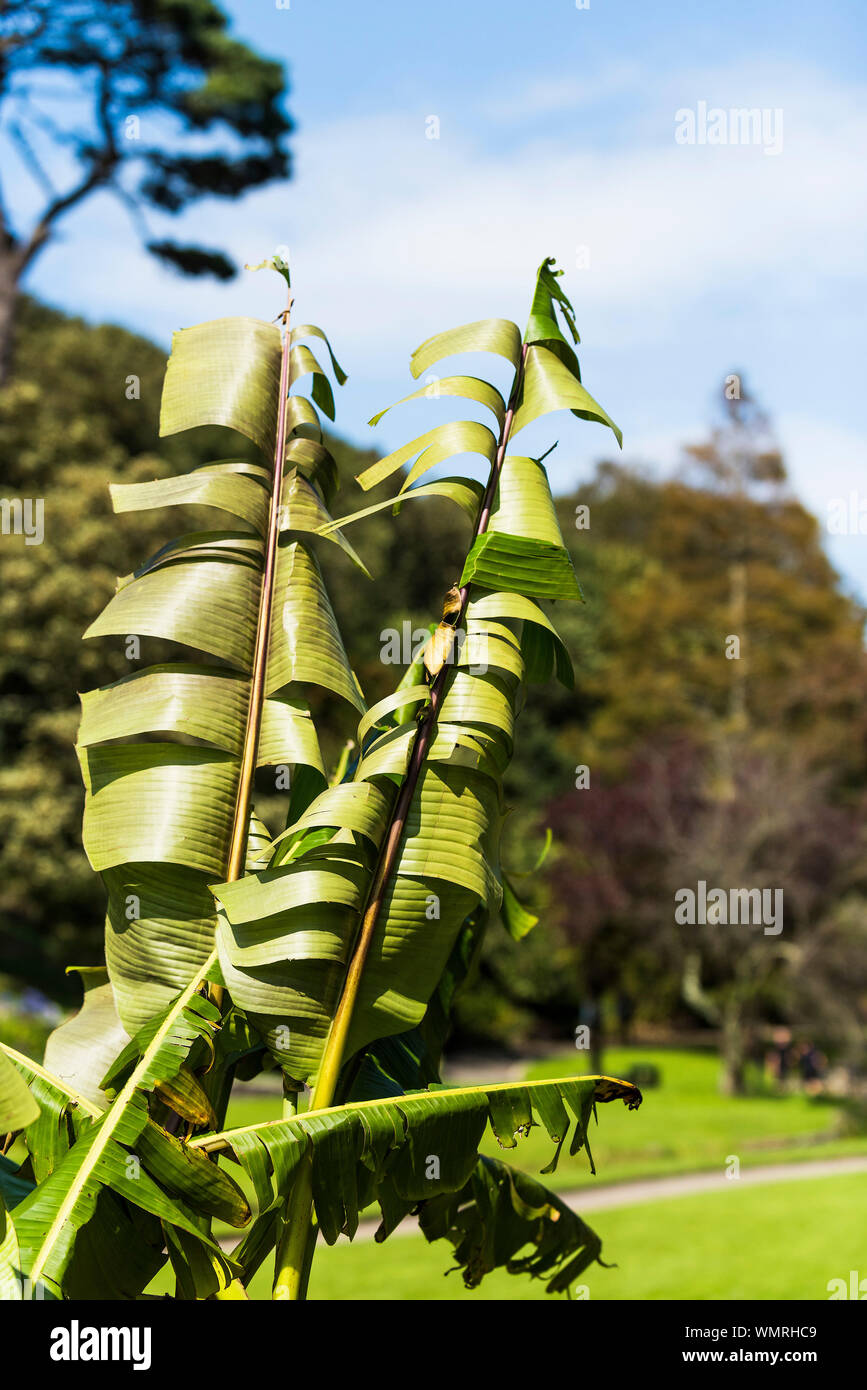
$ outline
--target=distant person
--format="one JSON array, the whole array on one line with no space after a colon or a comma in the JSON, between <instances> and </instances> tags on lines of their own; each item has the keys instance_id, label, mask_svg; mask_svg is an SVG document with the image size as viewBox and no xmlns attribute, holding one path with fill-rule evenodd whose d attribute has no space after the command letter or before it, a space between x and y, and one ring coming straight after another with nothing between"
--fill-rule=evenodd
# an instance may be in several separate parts
<instances>
[{"instance_id":1,"label":"distant person","mask_svg":"<svg viewBox=\"0 0 867 1390\"><path fill-rule=\"evenodd\" d=\"M590 997L586 997L580 1003L578 1015L580 1025L588 1027L592 1032L600 1024L601 1018L601 1012L598 1004L594 998Z\"/></svg>"},{"instance_id":2,"label":"distant person","mask_svg":"<svg viewBox=\"0 0 867 1390\"><path fill-rule=\"evenodd\" d=\"M805 1041L798 1046L797 1053L797 1065L805 1091L809 1094L818 1094L822 1090L826 1070L827 1060L814 1044Z\"/></svg>"},{"instance_id":3,"label":"distant person","mask_svg":"<svg viewBox=\"0 0 867 1390\"><path fill-rule=\"evenodd\" d=\"M600 1005L594 997L588 996L583 999L580 1005L578 1013L579 1027L587 1029L589 1045L589 1061L594 1074L603 1074L602 1029L602 1015Z\"/></svg>"},{"instance_id":4,"label":"distant person","mask_svg":"<svg viewBox=\"0 0 867 1390\"><path fill-rule=\"evenodd\" d=\"M784 1088L791 1075L794 1061L794 1054L791 1030L787 1027L782 1026L774 1029L772 1036L772 1045L766 1056L766 1068L780 1088Z\"/></svg>"},{"instance_id":5,"label":"distant person","mask_svg":"<svg viewBox=\"0 0 867 1390\"><path fill-rule=\"evenodd\" d=\"M632 1021L636 1011L636 1005L632 996L624 991L620 991L617 997L617 1011L620 1029L621 1040L624 1044L630 1039Z\"/></svg>"}]
</instances>

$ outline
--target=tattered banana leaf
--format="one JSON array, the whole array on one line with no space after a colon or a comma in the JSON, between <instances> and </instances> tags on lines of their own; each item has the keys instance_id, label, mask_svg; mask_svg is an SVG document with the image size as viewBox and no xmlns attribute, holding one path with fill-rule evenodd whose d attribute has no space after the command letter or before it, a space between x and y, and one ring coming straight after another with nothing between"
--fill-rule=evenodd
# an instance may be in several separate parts
<instances>
[{"instance_id":1,"label":"tattered banana leaf","mask_svg":"<svg viewBox=\"0 0 867 1390\"><path fill-rule=\"evenodd\" d=\"M340 1234L355 1235L361 1212L375 1199L380 1205L383 1219L381 1239L416 1205L465 1188L476 1168L478 1147L488 1123L500 1145L511 1147L536 1124L544 1126L554 1146L550 1172L574 1122L570 1154L587 1147L587 1130L595 1104L621 1099L633 1110L642 1102L639 1090L629 1083L606 1077L582 1077L487 1086L441 1087L420 1093L387 1097L303 1113L284 1120L208 1135L191 1141L191 1147L211 1152L231 1151L255 1187L259 1220L285 1204L305 1160L311 1163L316 1214L326 1242L334 1243ZM243 1245L232 1256L249 1272Z\"/></svg>"},{"instance_id":2,"label":"tattered banana leaf","mask_svg":"<svg viewBox=\"0 0 867 1390\"><path fill-rule=\"evenodd\" d=\"M601 1262L602 1241L575 1212L534 1178L499 1161L482 1156L465 1186L459 1192L437 1195L419 1207L419 1226L428 1241L449 1240L466 1288L477 1288L489 1272L502 1267L510 1274L546 1279L546 1293L566 1293L592 1263Z\"/></svg>"},{"instance_id":3,"label":"tattered banana leaf","mask_svg":"<svg viewBox=\"0 0 867 1390\"><path fill-rule=\"evenodd\" d=\"M278 413L281 359L281 338L276 325L252 318L241 317L207 322L175 333L163 392L160 432L169 434L206 424L227 426L252 440L272 463Z\"/></svg>"},{"instance_id":4,"label":"tattered banana leaf","mask_svg":"<svg viewBox=\"0 0 867 1390\"><path fill-rule=\"evenodd\" d=\"M47 1297L78 1296L70 1290L88 1288L90 1297L113 1297L109 1267L116 1258L119 1296L136 1296L161 1265L164 1238L147 1218L176 1227L219 1254L200 1218L218 1215L242 1225L249 1215L243 1195L225 1174L214 1173L178 1150L177 1142L149 1120L147 1094L178 1077L196 1041L200 1043L219 1021L219 1009L196 993L193 981L162 1018L129 1044L102 1082L107 1091L118 1076L127 1075L119 1092L104 1113L40 1069L32 1069L34 1091L41 1085L51 1095L59 1124L52 1142L38 1122L24 1133L38 1185L14 1209L22 1269L34 1290L42 1289ZM130 1247L126 1267L121 1248L125 1241Z\"/></svg>"},{"instance_id":5,"label":"tattered banana leaf","mask_svg":"<svg viewBox=\"0 0 867 1390\"><path fill-rule=\"evenodd\" d=\"M109 1299L135 1297L162 1265L162 1236L159 1222L139 1211L128 1211L105 1189L83 1231L76 1239L66 1231L68 1246L63 1285L43 1282L37 1296L96 1297ZM102 1111L37 1064L1 1044L4 1052L39 1102L39 1117L23 1131L29 1157L20 1169L0 1158L0 1189L7 1209L23 1208L26 1225L27 1201L43 1190L41 1185L64 1163L77 1139L87 1133ZM16 1291L8 1296L30 1299L35 1289L27 1274L26 1256L21 1256L15 1236L15 1265ZM29 1169L39 1186L25 1176Z\"/></svg>"},{"instance_id":6,"label":"tattered banana leaf","mask_svg":"<svg viewBox=\"0 0 867 1390\"><path fill-rule=\"evenodd\" d=\"M507 457L498 477L489 527L472 547L461 582L472 585L465 643L458 645L432 741L411 802L354 1001L345 1059L378 1039L407 1031L422 1020L465 918L478 906L498 906L502 895L497 868L497 846L502 815L500 781L512 752L515 716L524 672L523 644L510 625L517 620L526 630L534 677L554 672L567 682L572 670L552 623L533 598L581 598L569 554L563 544L544 466L531 458ZM213 888L221 907L218 938L222 971L230 994L263 1031L284 1072L299 1082L312 1079L317 1073L388 823L384 815L361 825L344 816L349 803L339 788L328 788L311 804L316 821L300 820L298 832L316 825L318 834L298 837L287 863L285 845L277 845L270 864L237 883ZM395 804L391 785L405 777L416 729L387 717L403 706L424 706L411 687L400 686L392 705L382 702L358 724L360 755L351 775L354 786L373 784ZM366 470L358 481L369 488L413 461L398 498L413 497L417 478L430 467L457 452L480 452L492 462L499 443L485 425L463 420L435 428ZM521 348L518 328L500 320L472 324L424 344L412 362L415 375L440 357L471 351L500 352L519 368L512 397L519 397L523 362L535 346ZM503 428L502 396L479 377L444 377L443 392L488 405ZM547 262L540 271L534 311L539 316L553 278ZM510 900L507 915L520 935L532 920ZM559 357L551 356L558 371L567 369Z\"/></svg>"},{"instance_id":7,"label":"tattered banana leaf","mask_svg":"<svg viewBox=\"0 0 867 1390\"><path fill-rule=\"evenodd\" d=\"M545 415L565 409L570 410L576 417L606 425L612 430L618 442L622 447L622 433L604 410L585 389L573 371L551 350L540 345L529 346L527 354L524 379L515 414L513 434Z\"/></svg>"},{"instance_id":8,"label":"tattered banana leaf","mask_svg":"<svg viewBox=\"0 0 867 1390\"><path fill-rule=\"evenodd\" d=\"M341 642L315 557L300 538L329 526L328 499L337 471L322 442L297 435L292 419L309 430L317 423L316 408L301 397L291 396L279 506L272 497L280 409L281 339L277 326L250 319L219 320L175 333L163 394L160 432L167 434L207 424L222 424L248 437L263 452L262 464L227 459L175 478L113 488L113 502L118 512L181 504L215 508L234 517L243 530L203 531L180 536L123 581L101 616L88 629L87 637L151 636L172 641L203 657L146 668L83 696L78 750L86 789L84 844L91 863L103 876L109 894L105 955L120 1021L128 1034L162 1013L214 949L215 908L208 884L225 878L241 799L242 754L253 733L258 763L309 771L324 779L324 767L305 695L311 685L333 691L362 712L365 704ZM325 399L324 377L310 350L296 341L290 352L290 379L314 371L314 398ZM268 545L276 546L276 564L268 596L272 620L262 633ZM254 666L268 670L264 701L250 706ZM252 818L247 864L260 857L263 826ZM355 563L362 563L338 529L329 535ZM325 336L308 324L300 336ZM172 742L151 742L154 734L168 735Z\"/></svg>"},{"instance_id":9,"label":"tattered banana leaf","mask_svg":"<svg viewBox=\"0 0 867 1390\"><path fill-rule=\"evenodd\" d=\"M581 341L576 327L574 308L559 283L564 271L555 269L555 260L549 256L539 267L530 315L524 337L527 352L524 375L512 430L513 434L532 420L552 411L569 408L578 417L609 425L622 448L621 432L606 413L583 388L578 358L572 345ZM568 337L564 333L558 320L558 311L566 326Z\"/></svg>"},{"instance_id":10,"label":"tattered banana leaf","mask_svg":"<svg viewBox=\"0 0 867 1390\"><path fill-rule=\"evenodd\" d=\"M293 346L306 337L314 337L323 342L328 353L332 371L339 385L343 385L348 378L335 357L329 339L319 327L311 324L302 324L293 328L290 337Z\"/></svg>"},{"instance_id":11,"label":"tattered banana leaf","mask_svg":"<svg viewBox=\"0 0 867 1390\"><path fill-rule=\"evenodd\" d=\"M521 653L525 663L524 674L526 681L547 681L555 673L559 681L570 689L574 687L574 673L570 656L552 621L541 607L533 600L517 593L498 592L484 594L472 599L468 611L469 620L489 620L493 618L522 621Z\"/></svg>"},{"instance_id":12,"label":"tattered banana leaf","mask_svg":"<svg viewBox=\"0 0 867 1390\"><path fill-rule=\"evenodd\" d=\"M341 531L339 523L334 523L325 505L322 497L312 482L296 468L287 475L282 490L282 501L278 524L281 532L323 535L338 545L352 562L369 578L369 572L361 559Z\"/></svg>"},{"instance_id":13,"label":"tattered banana leaf","mask_svg":"<svg viewBox=\"0 0 867 1390\"><path fill-rule=\"evenodd\" d=\"M497 354L507 359L514 369L518 365L521 355L521 332L513 322L502 319L488 319L478 321L434 335L418 347L412 355L410 365L412 376L417 378L432 365L446 357L473 352L485 352Z\"/></svg>"},{"instance_id":14,"label":"tattered banana leaf","mask_svg":"<svg viewBox=\"0 0 867 1390\"><path fill-rule=\"evenodd\" d=\"M248 804L255 763L285 764L324 780L322 759L304 695L309 684L337 692L363 714L364 702L340 641L314 556L298 537L326 526L337 466L321 442L315 407L297 395L281 405L281 382L291 381L290 365L314 373L314 396L325 399L321 372L308 349L295 343L283 353L277 328L254 320L220 321L176 334L162 399L162 433L217 423L243 433L263 451L262 465L225 460L189 475L115 490L118 511L178 504L215 508L233 516L242 529L191 532L168 544L125 579L89 636L155 636L203 654L206 660L163 663L84 696L79 751L86 791L84 843L109 892L107 961L111 984L93 974L82 1011L53 1035L48 1052L63 1076L24 1064L33 1095L49 1101L23 1133L38 1186L18 1203L16 1223L22 1268L34 1287L55 1295L89 1287L90 1296L113 1296L98 1252L111 1264L121 1238L130 1244L129 1272L114 1271L121 1296L136 1296L161 1262L166 1241L184 1288L214 1284L215 1296L232 1286L236 1274L207 1232L214 1216L242 1226L250 1217L244 1196L229 1177L203 1156L187 1150L148 1116L175 1114L194 1126L218 1123L212 1094L225 1099L234 1045L221 1046L214 1084L204 1082L216 1054L220 1009L198 990L220 980L214 949L215 905L208 884L224 878L240 843L242 869L259 863L270 836ZM340 534L334 539L357 560Z\"/></svg>"},{"instance_id":15,"label":"tattered banana leaf","mask_svg":"<svg viewBox=\"0 0 867 1390\"><path fill-rule=\"evenodd\" d=\"M408 745L387 759L391 730L370 739L350 784L327 789L313 802L300 826L332 826L332 841L302 847L291 862L252 873L239 883L214 887L221 908L218 936L223 974L232 997L258 1023L287 1074L304 1081L317 1070L345 970L348 954L394 796L392 778L406 760ZM397 871L388 889L377 936L364 973L350 1037L350 1051L418 1023L442 973L461 924L477 902L497 903L500 889L493 869L501 818L499 789L490 776L470 766L432 760L421 778L409 814ZM454 692L452 708L442 716L457 730L499 722L503 736L511 732L509 693L493 676L467 677L468 689ZM346 794L366 793L353 818ZM451 739L446 756L456 747Z\"/></svg>"},{"instance_id":16,"label":"tattered banana leaf","mask_svg":"<svg viewBox=\"0 0 867 1390\"><path fill-rule=\"evenodd\" d=\"M440 463L461 454L480 454L489 464L494 459L497 443L496 438L487 426L471 421L463 421L437 426L363 471L356 479L363 489L369 489L396 473L406 464L415 459L402 487L409 490L425 472Z\"/></svg>"},{"instance_id":17,"label":"tattered banana leaf","mask_svg":"<svg viewBox=\"0 0 867 1390\"><path fill-rule=\"evenodd\" d=\"M186 1230L163 1223L169 1259L176 1278L176 1297L182 1300L223 1299L247 1296L238 1277L241 1268L226 1256L220 1247L209 1245L192 1236Z\"/></svg>"},{"instance_id":18,"label":"tattered banana leaf","mask_svg":"<svg viewBox=\"0 0 867 1390\"><path fill-rule=\"evenodd\" d=\"M257 535L263 535L267 527L270 485L270 471L262 466L240 460L227 460L201 466L186 475L136 484L111 484L110 492L115 512L120 513L152 509L170 505L203 506L227 512Z\"/></svg>"},{"instance_id":19,"label":"tattered banana leaf","mask_svg":"<svg viewBox=\"0 0 867 1390\"><path fill-rule=\"evenodd\" d=\"M36 1063L4 1044L0 1043L0 1056L12 1064L28 1088L36 1107L36 1115L24 1127L23 1134L34 1179L39 1182L61 1162L76 1139L101 1113L101 1107Z\"/></svg>"},{"instance_id":20,"label":"tattered banana leaf","mask_svg":"<svg viewBox=\"0 0 867 1390\"><path fill-rule=\"evenodd\" d=\"M578 361L569 343L579 344L580 339L575 323L574 310L560 283L564 272L555 269L556 261L549 256L539 267L525 338L527 343L543 343L559 354L579 376ZM564 334L557 317L558 308L565 322L569 337Z\"/></svg>"},{"instance_id":21,"label":"tattered banana leaf","mask_svg":"<svg viewBox=\"0 0 867 1390\"><path fill-rule=\"evenodd\" d=\"M475 400L490 410L493 414L498 425L502 425L506 411L506 405L499 391L489 383L479 378L466 376L451 376L436 379L429 385L425 386L405 397L394 405L399 405L415 399L438 399L444 396L452 396ZM368 423L372 426L378 424L385 414L395 407L391 406L382 410L372 417Z\"/></svg>"},{"instance_id":22,"label":"tattered banana leaf","mask_svg":"<svg viewBox=\"0 0 867 1390\"><path fill-rule=\"evenodd\" d=\"M494 1268L546 1279L548 1293L565 1292L569 1297L571 1286L594 1260L600 1260L601 1240L574 1211L532 1177L487 1156L480 1156L465 1186L455 1193L442 1193L418 1204L414 1209L427 1240L447 1239L452 1245L466 1287L476 1288ZM367 1050L351 1093L351 1100L379 1099L421 1089L439 1082L439 1064L455 993L464 986L479 950L485 928L484 914L477 914L465 924L422 1023L411 1032L382 1040ZM391 1223L400 1220L407 1207L384 1187L381 1201ZM503 915L511 891L504 877ZM391 1227L385 1220L376 1237L383 1240ZM527 913L518 905L522 929ZM510 927L516 937L526 933Z\"/></svg>"},{"instance_id":23,"label":"tattered banana leaf","mask_svg":"<svg viewBox=\"0 0 867 1390\"><path fill-rule=\"evenodd\" d=\"M440 1068L443 1050L451 1027L450 1016L457 994L466 986L480 953L489 918L486 910L479 908L463 923L443 972L429 1001L423 1019L414 1029L378 1040L363 1052L348 1096L349 1100L377 1099L425 1089L441 1082Z\"/></svg>"},{"instance_id":24,"label":"tattered banana leaf","mask_svg":"<svg viewBox=\"0 0 867 1390\"><path fill-rule=\"evenodd\" d=\"M402 491L397 499L389 497L330 523L322 529L321 534L328 535L336 529L388 508L397 513L404 503L429 497L439 497L453 502L471 522L476 518L483 491L482 485L475 480L456 477L449 477L422 484L417 484Z\"/></svg>"},{"instance_id":25,"label":"tattered banana leaf","mask_svg":"<svg viewBox=\"0 0 867 1390\"><path fill-rule=\"evenodd\" d=\"M200 1234L188 1211L167 1196L130 1151L139 1134L127 1125L117 1129L120 1140L101 1137L107 1121L102 1119L77 1141L59 1167L14 1209L22 1269L36 1291L41 1287L49 1294L58 1294L63 1285L70 1294L68 1275L72 1272L77 1255L78 1237L84 1232L85 1250L90 1239L106 1247L105 1224L121 1218L129 1226L132 1217L112 1199L117 1193L135 1208ZM148 1281L162 1262L162 1257L145 1265ZM91 1296L112 1297L103 1290L91 1292ZM133 1112L126 1106L123 1117L129 1121ZM134 1250L130 1249L124 1259L131 1264Z\"/></svg>"},{"instance_id":26,"label":"tattered banana leaf","mask_svg":"<svg viewBox=\"0 0 867 1390\"><path fill-rule=\"evenodd\" d=\"M475 541L465 564L461 582L477 584L486 589L512 591L529 596L553 599L581 600L582 596L569 553L563 542L546 472L542 464L530 458L507 456L503 464L488 530Z\"/></svg>"},{"instance_id":27,"label":"tattered banana leaf","mask_svg":"<svg viewBox=\"0 0 867 1390\"><path fill-rule=\"evenodd\" d=\"M525 937L538 923L538 917L526 909L520 901L506 875L502 873L501 878L503 890L503 896L500 908L500 915L502 922L509 934L514 940L519 941Z\"/></svg>"}]
</instances>

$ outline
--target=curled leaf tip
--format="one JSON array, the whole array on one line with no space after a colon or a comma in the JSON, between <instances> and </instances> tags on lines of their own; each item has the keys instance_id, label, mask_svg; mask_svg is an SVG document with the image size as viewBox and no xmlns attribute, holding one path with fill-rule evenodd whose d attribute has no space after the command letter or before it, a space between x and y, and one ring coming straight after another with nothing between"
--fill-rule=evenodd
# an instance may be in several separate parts
<instances>
[{"instance_id":1,"label":"curled leaf tip","mask_svg":"<svg viewBox=\"0 0 867 1390\"><path fill-rule=\"evenodd\" d=\"M282 247L277 249L273 255L256 264L245 263L244 269L252 271L257 271L263 269L272 269L281 275L285 280L287 284L291 289L288 248Z\"/></svg>"}]
</instances>

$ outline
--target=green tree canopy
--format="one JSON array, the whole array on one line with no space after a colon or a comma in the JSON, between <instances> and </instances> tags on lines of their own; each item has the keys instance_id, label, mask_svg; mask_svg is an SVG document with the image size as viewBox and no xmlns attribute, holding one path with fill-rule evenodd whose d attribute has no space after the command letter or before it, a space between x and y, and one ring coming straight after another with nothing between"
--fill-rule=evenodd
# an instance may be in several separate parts
<instances>
[{"instance_id":1,"label":"green tree canopy","mask_svg":"<svg viewBox=\"0 0 867 1390\"><path fill-rule=\"evenodd\" d=\"M130 209L137 233L154 255L185 273L231 277L236 269L221 249L175 242L152 234L145 220L145 208L174 215L203 197L233 198L290 172L285 139L292 126L282 106L286 88L284 69L230 36L225 12L205 0L29 0L11 0L0 8L0 126L8 154L14 153L38 197L38 210L25 227L13 222L8 197L0 199L0 370L6 366L17 287L23 275L53 236L62 218L98 189L110 190Z\"/></svg>"}]
</instances>

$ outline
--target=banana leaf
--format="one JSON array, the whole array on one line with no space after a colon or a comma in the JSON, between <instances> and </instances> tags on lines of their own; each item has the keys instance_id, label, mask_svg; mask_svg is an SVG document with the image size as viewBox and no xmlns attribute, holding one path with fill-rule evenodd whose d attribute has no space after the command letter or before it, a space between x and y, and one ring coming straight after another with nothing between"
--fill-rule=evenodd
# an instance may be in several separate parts
<instances>
[{"instance_id":1,"label":"banana leaf","mask_svg":"<svg viewBox=\"0 0 867 1390\"><path fill-rule=\"evenodd\" d=\"M221 320L175 333L163 391L160 431L165 435L207 424L220 424L248 437L263 453L262 464L227 459L180 477L113 488L114 509L126 512L159 506L194 505L229 513L242 528L186 533L119 582L116 594L85 634L90 638L138 635L171 641L203 659L174 661L137 670L118 682L83 695L78 750L86 792L83 839L87 855L107 887L106 959L119 1021L129 1035L162 1013L202 967L214 947L215 908L208 884L225 878L255 765L283 766L324 778L324 767L307 701L309 687L327 688L363 712L364 701L340 638L309 538L331 522L327 502L334 476L334 461L321 443L297 435L280 414L282 344L277 326L251 319ZM321 392L321 370L310 352L297 342L289 348L289 379L313 371ZM248 865L261 854L264 827L253 816L247 823ZM294 395L286 409L310 430L316 407ZM355 563L362 563L338 529L329 536ZM280 499L272 497L280 431ZM251 700L253 685L264 672L264 699ZM255 761L244 760L247 746L255 747ZM300 336L323 335L308 324Z\"/></svg>"},{"instance_id":2,"label":"banana leaf","mask_svg":"<svg viewBox=\"0 0 867 1390\"><path fill-rule=\"evenodd\" d=\"M40 1112L38 1104L18 1071L8 1057L0 1052L0 1133L10 1133L24 1128L38 1118Z\"/></svg>"},{"instance_id":3,"label":"banana leaf","mask_svg":"<svg viewBox=\"0 0 867 1390\"><path fill-rule=\"evenodd\" d=\"M185 1063L192 1046L219 1023L219 1010L197 992L193 981L145 1038L134 1039L104 1079L102 1089L110 1089L114 1073L129 1071L120 1090L104 1112L25 1060L17 1065L52 1097L56 1121L53 1132L31 1126L24 1135L38 1185L14 1208L21 1267L32 1288L46 1297L76 1296L69 1290L88 1287L93 1297L136 1296L162 1264L163 1224L178 1228L223 1259L200 1218L233 1214L238 1225L250 1218L244 1197L227 1176L179 1152L177 1142L149 1119L147 1096L162 1082L172 1081ZM128 1268L120 1279L123 1245L129 1246Z\"/></svg>"},{"instance_id":4,"label":"banana leaf","mask_svg":"<svg viewBox=\"0 0 867 1390\"><path fill-rule=\"evenodd\" d=\"M319 1111L313 1110L286 1119L192 1139L190 1147L211 1152L231 1151L255 1187L258 1221L283 1207L306 1161L310 1161L316 1214L325 1240L333 1244L341 1234L355 1236L362 1211L374 1200L379 1203L383 1221L381 1239L416 1205L465 1189L476 1169L479 1144L488 1124L500 1145L511 1148L533 1127L541 1123L548 1133L555 1151L545 1171L552 1171L574 1122L570 1154L588 1149L587 1131L595 1105L621 1099L633 1110L641 1104L641 1092L629 1083L606 1077L584 1077L469 1087L436 1087L427 1091L351 1103ZM243 1243L233 1256L249 1275ZM259 1250L261 1225L252 1244Z\"/></svg>"}]
</instances>

